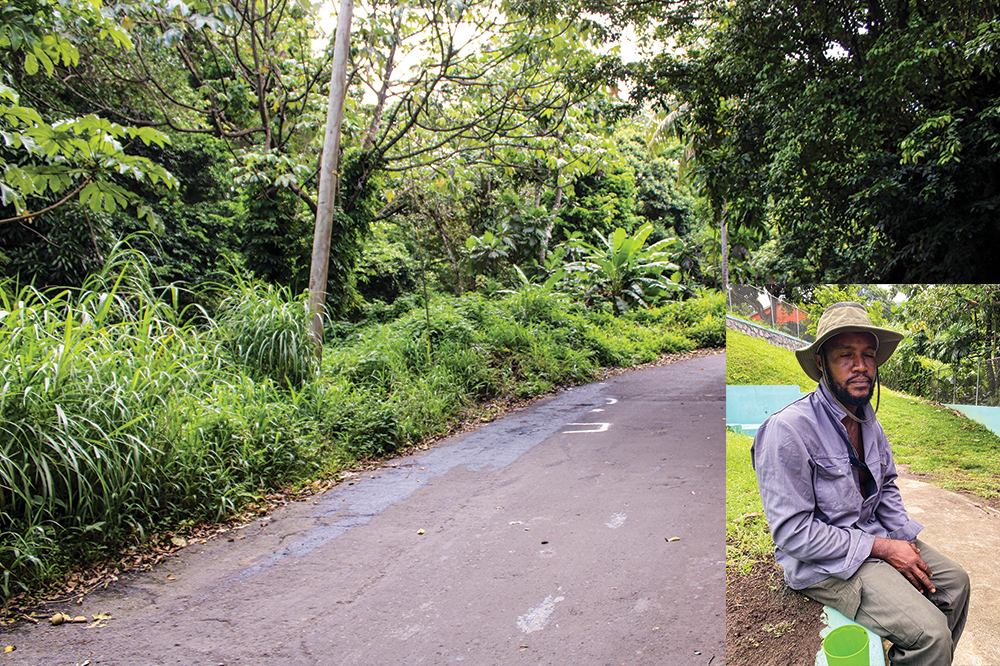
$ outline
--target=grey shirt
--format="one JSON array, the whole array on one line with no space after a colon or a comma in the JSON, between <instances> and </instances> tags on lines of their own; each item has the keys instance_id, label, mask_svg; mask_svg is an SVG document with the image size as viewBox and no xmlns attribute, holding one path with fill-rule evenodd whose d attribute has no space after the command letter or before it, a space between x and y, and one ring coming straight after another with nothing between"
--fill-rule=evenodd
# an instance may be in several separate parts
<instances>
[{"instance_id":1,"label":"grey shirt","mask_svg":"<svg viewBox=\"0 0 1000 666\"><path fill-rule=\"evenodd\" d=\"M846 428L841 422L847 414L831 397L822 381L817 390L770 416L759 428L751 448L751 455L766 516L775 545L776 562L783 568L786 581L792 589L803 589L831 576L846 580L868 559L876 537L913 541L923 526L908 517L895 482L897 475L890 446L881 426L875 418L861 426L865 462L874 479L875 490L866 499L862 496L857 473L850 463L848 450L851 445ZM866 405L859 416L866 419L872 412L872 405Z\"/></svg>"}]
</instances>

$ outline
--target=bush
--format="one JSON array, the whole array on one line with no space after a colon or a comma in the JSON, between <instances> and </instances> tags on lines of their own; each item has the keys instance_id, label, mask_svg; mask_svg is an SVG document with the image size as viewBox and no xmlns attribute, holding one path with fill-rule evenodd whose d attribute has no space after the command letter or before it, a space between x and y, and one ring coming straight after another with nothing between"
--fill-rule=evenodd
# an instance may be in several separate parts
<instances>
[{"instance_id":1,"label":"bush","mask_svg":"<svg viewBox=\"0 0 1000 666\"><path fill-rule=\"evenodd\" d=\"M317 365L309 333L308 293L304 292L298 297L293 297L288 289L264 283L239 280L236 286L236 294L223 301L219 309L219 325L225 348L236 362L258 377L268 377L285 386L299 387L315 374Z\"/></svg>"},{"instance_id":2,"label":"bush","mask_svg":"<svg viewBox=\"0 0 1000 666\"><path fill-rule=\"evenodd\" d=\"M157 298L149 284L149 266L142 256L119 247L104 268L78 292L46 293L0 285L0 516L0 590L7 596L55 577L72 562L86 562L157 531L188 522L225 519L273 489L319 477L356 460L381 456L445 431L474 412L479 401L510 396L532 397L561 386L592 380L601 365L626 365L655 359L660 354L691 349L716 335L716 301L675 303L621 318L580 307L538 285L524 284L518 292L434 298L426 310L418 300L402 298L365 323L339 325L340 341L326 347L320 373L308 342L305 299L273 286L237 281L235 292L224 302L217 324L205 313L193 318Z\"/></svg>"},{"instance_id":3,"label":"bush","mask_svg":"<svg viewBox=\"0 0 1000 666\"><path fill-rule=\"evenodd\" d=\"M25 288L13 299L0 290L0 359L0 412L4 417L0 447L0 483L2 487L0 559L5 594L33 579L48 577L50 569L42 553L70 555L117 540L148 525L157 504L157 466L163 455L162 423L178 392L203 390L211 381L215 364L204 337L178 326L176 314L159 302L143 300L141 288L124 297L115 291L135 266L126 259L111 291L103 291L101 279L89 281L77 296L67 291L50 296Z\"/></svg>"}]
</instances>

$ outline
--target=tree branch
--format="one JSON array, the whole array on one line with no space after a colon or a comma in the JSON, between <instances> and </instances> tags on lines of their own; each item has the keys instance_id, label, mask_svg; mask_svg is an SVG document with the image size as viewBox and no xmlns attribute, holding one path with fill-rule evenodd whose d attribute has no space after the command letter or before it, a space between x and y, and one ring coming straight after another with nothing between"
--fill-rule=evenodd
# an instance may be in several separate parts
<instances>
[{"instance_id":1,"label":"tree branch","mask_svg":"<svg viewBox=\"0 0 1000 666\"><path fill-rule=\"evenodd\" d=\"M35 212L26 213L22 215L10 218L0 219L0 224L24 220L52 211L67 202L93 180L92 178L87 178L64 197L55 203Z\"/></svg>"}]
</instances>

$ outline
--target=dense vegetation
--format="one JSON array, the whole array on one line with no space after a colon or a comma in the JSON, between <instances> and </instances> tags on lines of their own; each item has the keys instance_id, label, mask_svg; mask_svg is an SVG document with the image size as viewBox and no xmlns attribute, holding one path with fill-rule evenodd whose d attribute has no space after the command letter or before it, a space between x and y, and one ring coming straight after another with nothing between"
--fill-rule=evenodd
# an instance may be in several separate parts
<instances>
[{"instance_id":1,"label":"dense vegetation","mask_svg":"<svg viewBox=\"0 0 1000 666\"><path fill-rule=\"evenodd\" d=\"M695 82L678 94L689 106L695 144L717 208L724 208L732 235L738 272L759 283L987 281L994 273L990 248L997 242L1000 195L1000 105L998 8L994 3L854 0L835 4L785 1L744 0L732 3L707 3L716 29L698 35L699 43L678 58L666 53L654 83L668 87L683 81Z\"/></svg>"},{"instance_id":2,"label":"dense vegetation","mask_svg":"<svg viewBox=\"0 0 1000 666\"><path fill-rule=\"evenodd\" d=\"M72 0L13 0L0 7L0 522L0 590L6 596L55 577L73 563L95 560L165 527L223 519L274 489L334 475L337 469L443 432L482 406L594 378L603 366L629 366L668 352L722 344L720 251L707 202L681 175L682 145L652 131L666 114L619 91L621 60L609 51L622 24L577 16L545 16L499 1L418 0L360 5L349 36L349 74L337 168L320 172L335 49L319 5L285 0L160 0L113 4ZM326 282L311 283L313 235L325 206L320 183L333 170L337 175ZM310 333L306 290L325 296L324 345Z\"/></svg>"}]
</instances>

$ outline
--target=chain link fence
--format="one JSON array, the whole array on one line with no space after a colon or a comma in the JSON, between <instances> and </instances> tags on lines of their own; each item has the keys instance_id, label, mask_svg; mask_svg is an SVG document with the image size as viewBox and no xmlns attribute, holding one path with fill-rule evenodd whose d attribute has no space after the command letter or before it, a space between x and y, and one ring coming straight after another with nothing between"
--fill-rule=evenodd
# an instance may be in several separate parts
<instances>
[{"instance_id":1,"label":"chain link fence","mask_svg":"<svg viewBox=\"0 0 1000 666\"><path fill-rule=\"evenodd\" d=\"M816 337L808 332L811 322L808 312L786 301L782 298L771 294L765 289L743 284L730 284L727 297L727 311L734 316L748 321L756 325L774 330L811 343Z\"/></svg>"},{"instance_id":2,"label":"chain link fence","mask_svg":"<svg viewBox=\"0 0 1000 666\"><path fill-rule=\"evenodd\" d=\"M924 357L914 356L903 342L898 350L880 370L880 376L885 386L905 393L941 403L986 406L1000 406L1000 358L980 359L964 359L954 365L947 364Z\"/></svg>"}]
</instances>

